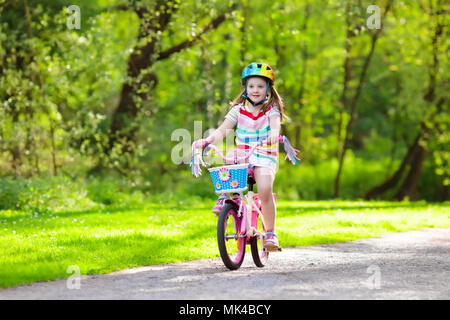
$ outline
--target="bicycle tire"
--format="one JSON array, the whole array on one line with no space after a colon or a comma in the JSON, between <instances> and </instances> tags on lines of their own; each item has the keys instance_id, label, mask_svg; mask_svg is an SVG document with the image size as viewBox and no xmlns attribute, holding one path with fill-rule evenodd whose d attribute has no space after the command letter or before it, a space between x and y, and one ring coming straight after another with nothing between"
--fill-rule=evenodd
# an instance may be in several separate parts
<instances>
[{"instance_id":1,"label":"bicycle tire","mask_svg":"<svg viewBox=\"0 0 450 320\"><path fill-rule=\"evenodd\" d=\"M236 237L240 234L241 218L237 217L238 208L235 204L229 203L225 203L220 213L217 226L217 238L219 250L220 255L223 262L226 267L231 270L235 270L239 268L244 260L246 243L245 242L245 238L240 238ZM235 246L231 243L227 243L228 241L234 239L226 239L227 234L226 232L230 218L231 218L231 223L232 221L236 238L233 240L236 240L237 251L234 258L231 250Z\"/></svg>"},{"instance_id":2,"label":"bicycle tire","mask_svg":"<svg viewBox=\"0 0 450 320\"><path fill-rule=\"evenodd\" d=\"M259 247L261 244L260 240L257 235L256 235L251 238L250 246L251 248L252 257L254 262L257 267L264 267L267 262L269 256L269 252ZM261 223L259 227L258 225L258 230L262 231L262 225ZM258 222L260 222L260 219L258 215Z\"/></svg>"}]
</instances>

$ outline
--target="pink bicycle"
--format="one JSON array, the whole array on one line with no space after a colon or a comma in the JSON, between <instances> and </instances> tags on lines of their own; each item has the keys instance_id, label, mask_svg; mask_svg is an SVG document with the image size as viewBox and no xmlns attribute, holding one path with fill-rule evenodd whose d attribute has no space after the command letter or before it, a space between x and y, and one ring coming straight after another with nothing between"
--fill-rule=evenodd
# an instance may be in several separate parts
<instances>
[{"instance_id":1,"label":"pink bicycle","mask_svg":"<svg viewBox=\"0 0 450 320\"><path fill-rule=\"evenodd\" d=\"M195 141L192 146L191 173L197 177L201 174L200 163L208 168L209 164L204 160L205 156L212 148L226 162L232 162L236 164L209 168L210 173L216 193L222 194L227 193L234 194L233 198L227 199L219 215L217 227L217 238L220 255L223 262L228 269L233 270L238 269L244 260L246 245L250 244L253 261L257 267L264 267L268 259L269 251L263 247L263 241L265 234L265 225L259 196L252 191L255 183L254 174L248 163L237 163L246 161L258 146L262 145L266 141L260 141L243 157L226 157L215 145L209 144L203 145L201 154L196 152ZM294 164L298 164L296 154L298 150L293 149L286 136L279 136L279 142L283 143L287 158ZM280 248L270 251L282 251ZM248 189L247 195L243 193ZM273 195L276 202L275 194Z\"/></svg>"}]
</instances>

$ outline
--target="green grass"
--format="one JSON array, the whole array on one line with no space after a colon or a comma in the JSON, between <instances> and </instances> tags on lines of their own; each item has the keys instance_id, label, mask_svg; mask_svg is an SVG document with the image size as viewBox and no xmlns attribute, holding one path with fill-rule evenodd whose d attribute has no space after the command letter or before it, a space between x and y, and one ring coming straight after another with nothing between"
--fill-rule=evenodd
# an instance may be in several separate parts
<instances>
[{"instance_id":1,"label":"green grass","mask_svg":"<svg viewBox=\"0 0 450 320\"><path fill-rule=\"evenodd\" d=\"M442 227L446 228L450 227L450 207L449 203L440 204L424 202L387 202L375 201L371 202L357 201L318 201L316 202L282 202L279 207L279 214L277 222L279 229L279 236L284 246L299 246L328 243L351 241L363 238L377 237L390 232L401 232L426 228Z\"/></svg>"},{"instance_id":2,"label":"green grass","mask_svg":"<svg viewBox=\"0 0 450 320\"><path fill-rule=\"evenodd\" d=\"M69 277L68 266L77 265L83 274L98 274L131 267L182 261L202 258L219 257L215 236L216 232L216 220L210 211L214 201L195 198L183 200L161 200L152 202L138 201L131 206L91 206L85 210L62 209L34 211L30 210L0 210L0 287L9 287L21 284ZM281 201L278 205L277 222L280 244L285 247L348 241L381 235L386 233L437 227L450 227L450 203L434 204L423 202L399 202L311 201Z\"/></svg>"}]
</instances>

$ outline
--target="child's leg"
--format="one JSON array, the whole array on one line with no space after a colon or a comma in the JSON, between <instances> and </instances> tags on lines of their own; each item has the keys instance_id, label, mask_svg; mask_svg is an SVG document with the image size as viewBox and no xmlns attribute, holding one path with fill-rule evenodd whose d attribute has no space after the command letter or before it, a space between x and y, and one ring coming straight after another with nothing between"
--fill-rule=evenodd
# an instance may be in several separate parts
<instances>
[{"instance_id":1,"label":"child's leg","mask_svg":"<svg viewBox=\"0 0 450 320\"><path fill-rule=\"evenodd\" d=\"M266 231L270 231L274 232L275 226L276 206L272 195L273 189L273 184L275 177L274 171L268 168L255 166L254 168L255 180L257 185L259 198L260 196L262 211L264 216L264 220L266 225Z\"/></svg>"}]
</instances>

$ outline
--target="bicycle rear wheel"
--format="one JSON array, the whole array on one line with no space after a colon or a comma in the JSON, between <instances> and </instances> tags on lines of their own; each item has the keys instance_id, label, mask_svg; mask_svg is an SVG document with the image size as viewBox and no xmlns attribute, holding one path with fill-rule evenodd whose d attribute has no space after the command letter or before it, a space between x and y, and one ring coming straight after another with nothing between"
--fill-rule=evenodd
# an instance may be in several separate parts
<instances>
[{"instance_id":1,"label":"bicycle rear wheel","mask_svg":"<svg viewBox=\"0 0 450 320\"><path fill-rule=\"evenodd\" d=\"M239 208L235 205L230 203L225 203L220 213L217 228L217 237L219 250L221 258L226 267L231 270L235 270L239 268L244 260L245 252L245 237L240 237L241 221L237 214Z\"/></svg>"},{"instance_id":2,"label":"bicycle rear wheel","mask_svg":"<svg viewBox=\"0 0 450 320\"><path fill-rule=\"evenodd\" d=\"M251 242L250 242L252 257L254 262L257 267L264 267L267 262L269 254L269 252L263 248L260 236L256 235L255 236L251 238ZM262 233L263 229L263 226L262 221L258 213L252 212L253 217L251 218L253 219L257 219L257 230L261 231Z\"/></svg>"}]
</instances>

